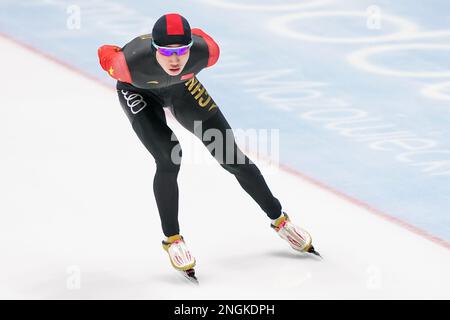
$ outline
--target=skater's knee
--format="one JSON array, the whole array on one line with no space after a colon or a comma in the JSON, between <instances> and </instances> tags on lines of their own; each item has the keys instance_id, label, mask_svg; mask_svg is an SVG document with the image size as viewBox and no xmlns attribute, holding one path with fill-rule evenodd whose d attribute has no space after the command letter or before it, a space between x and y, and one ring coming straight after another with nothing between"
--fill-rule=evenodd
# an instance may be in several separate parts
<instances>
[{"instance_id":1,"label":"skater's knee","mask_svg":"<svg viewBox=\"0 0 450 320\"><path fill-rule=\"evenodd\" d=\"M243 176L250 177L248 176L260 175L261 173L257 166L255 164L251 163L243 163L241 164L237 163L233 163L229 164L225 163L220 165L229 172L234 175Z\"/></svg>"},{"instance_id":2,"label":"skater's knee","mask_svg":"<svg viewBox=\"0 0 450 320\"><path fill-rule=\"evenodd\" d=\"M157 167L157 172L163 172L178 173L180 169L180 165L171 164L167 163L156 163Z\"/></svg>"},{"instance_id":3,"label":"skater's knee","mask_svg":"<svg viewBox=\"0 0 450 320\"><path fill-rule=\"evenodd\" d=\"M160 159L156 161L157 170L161 172L179 172L181 165L182 164L178 161L174 160L169 157L169 158Z\"/></svg>"},{"instance_id":4,"label":"skater's knee","mask_svg":"<svg viewBox=\"0 0 450 320\"><path fill-rule=\"evenodd\" d=\"M157 157L155 157L155 161L157 166L157 170L161 171L178 172L180 168L181 164L182 155L182 151L179 142L170 148L163 148L165 149L160 151Z\"/></svg>"}]
</instances>

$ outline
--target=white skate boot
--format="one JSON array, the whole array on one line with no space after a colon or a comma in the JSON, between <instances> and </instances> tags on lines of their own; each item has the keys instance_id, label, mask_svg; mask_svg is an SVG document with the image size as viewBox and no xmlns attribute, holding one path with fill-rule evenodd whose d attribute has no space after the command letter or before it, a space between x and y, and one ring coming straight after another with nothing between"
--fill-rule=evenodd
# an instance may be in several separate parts
<instances>
[{"instance_id":1,"label":"white skate boot","mask_svg":"<svg viewBox=\"0 0 450 320\"><path fill-rule=\"evenodd\" d=\"M320 256L318 252L317 253L312 245L312 239L309 233L305 230L293 224L290 220L287 214L284 212L271 226L278 234L281 238L287 241L294 250L301 252L305 252L314 254Z\"/></svg>"},{"instance_id":2,"label":"white skate boot","mask_svg":"<svg viewBox=\"0 0 450 320\"><path fill-rule=\"evenodd\" d=\"M179 271L190 281L198 284L198 281L195 275L194 267L196 263L195 259L190 252L187 247L182 236L180 235L175 235L168 238L167 241L162 241L163 248L168 254L172 265L175 269Z\"/></svg>"}]
</instances>

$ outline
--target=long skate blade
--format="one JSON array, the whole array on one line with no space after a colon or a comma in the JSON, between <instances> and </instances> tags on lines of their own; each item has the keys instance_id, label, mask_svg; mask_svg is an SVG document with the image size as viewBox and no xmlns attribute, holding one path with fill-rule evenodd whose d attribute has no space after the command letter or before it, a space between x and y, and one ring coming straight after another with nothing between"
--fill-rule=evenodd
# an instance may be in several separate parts
<instances>
[{"instance_id":1,"label":"long skate blade","mask_svg":"<svg viewBox=\"0 0 450 320\"><path fill-rule=\"evenodd\" d=\"M195 275L195 271L194 269L190 269L185 271L180 271L184 278L188 280L191 283L197 285L199 285L199 282L196 276Z\"/></svg>"},{"instance_id":2,"label":"long skate blade","mask_svg":"<svg viewBox=\"0 0 450 320\"><path fill-rule=\"evenodd\" d=\"M308 253L314 254L315 255L321 258L322 260L323 258L320 254L320 253L315 250L313 246L312 245L308 251Z\"/></svg>"}]
</instances>

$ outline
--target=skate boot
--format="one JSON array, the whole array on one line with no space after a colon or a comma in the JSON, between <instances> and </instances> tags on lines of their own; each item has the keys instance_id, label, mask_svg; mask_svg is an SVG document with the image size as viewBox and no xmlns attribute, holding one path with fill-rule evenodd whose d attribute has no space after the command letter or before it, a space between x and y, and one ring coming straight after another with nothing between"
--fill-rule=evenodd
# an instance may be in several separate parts
<instances>
[{"instance_id":1,"label":"skate boot","mask_svg":"<svg viewBox=\"0 0 450 320\"><path fill-rule=\"evenodd\" d=\"M319 253L315 251L314 247L312 245L312 239L309 233L305 230L293 224L290 220L287 214L284 211L282 214L271 226L278 234L281 238L287 241L294 250L301 252L311 253L316 255L320 257Z\"/></svg>"},{"instance_id":2,"label":"skate boot","mask_svg":"<svg viewBox=\"0 0 450 320\"><path fill-rule=\"evenodd\" d=\"M172 266L183 274L183 276L192 282L198 284L198 281L195 275L194 267L196 263L195 258L191 254L186 245L182 236L180 235L175 235L168 238L167 241L162 240L163 249L168 253Z\"/></svg>"}]
</instances>

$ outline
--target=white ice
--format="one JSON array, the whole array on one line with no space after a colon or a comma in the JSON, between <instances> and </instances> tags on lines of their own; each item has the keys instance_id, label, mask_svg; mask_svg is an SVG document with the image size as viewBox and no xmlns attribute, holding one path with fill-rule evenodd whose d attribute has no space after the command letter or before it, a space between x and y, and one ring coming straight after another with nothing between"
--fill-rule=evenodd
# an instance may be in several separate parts
<instances>
[{"instance_id":1,"label":"white ice","mask_svg":"<svg viewBox=\"0 0 450 320\"><path fill-rule=\"evenodd\" d=\"M302 178L283 171L269 172L264 161L257 162L267 182L293 220L312 233L316 249L323 255L324 260L297 254L269 228L269 221L257 205L241 188L235 179L210 158L208 164L183 163L179 177L180 199L180 221L186 242L197 259L197 272L201 285L193 288L171 268L166 254L161 247L162 233L152 189L154 161L135 135L119 104L114 90L4 38L0 38L1 73L0 143L1 147L0 186L0 298L52 299L135 299L287 299L450 298L450 257L448 249L382 218L355 204ZM170 124L182 144L184 157L207 152L203 145L169 118Z\"/></svg>"}]
</instances>

